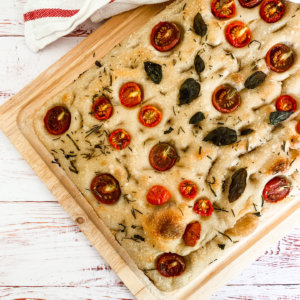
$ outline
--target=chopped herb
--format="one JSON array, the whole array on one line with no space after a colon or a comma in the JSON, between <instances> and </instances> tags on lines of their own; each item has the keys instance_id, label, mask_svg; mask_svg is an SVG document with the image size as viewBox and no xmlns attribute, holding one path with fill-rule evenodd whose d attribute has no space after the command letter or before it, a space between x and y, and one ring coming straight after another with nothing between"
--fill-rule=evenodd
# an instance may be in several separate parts
<instances>
[{"instance_id":1,"label":"chopped herb","mask_svg":"<svg viewBox=\"0 0 300 300\"><path fill-rule=\"evenodd\" d=\"M145 240L146 239L141 236L137 234L136 233L133 237L136 239L144 242Z\"/></svg>"},{"instance_id":2,"label":"chopped herb","mask_svg":"<svg viewBox=\"0 0 300 300\"><path fill-rule=\"evenodd\" d=\"M224 250L225 246L225 244L218 244L218 247L222 250Z\"/></svg>"},{"instance_id":3,"label":"chopped herb","mask_svg":"<svg viewBox=\"0 0 300 300\"><path fill-rule=\"evenodd\" d=\"M214 185L216 181L215 177L211 177L213 178L213 182L211 182L207 180L206 181L209 186L211 191L216 198L217 196L217 195L213 188L212 187L213 183Z\"/></svg>"},{"instance_id":4,"label":"chopped herb","mask_svg":"<svg viewBox=\"0 0 300 300\"><path fill-rule=\"evenodd\" d=\"M185 132L184 130L181 125L178 130L178 136L180 133L181 130L184 134Z\"/></svg>"},{"instance_id":5,"label":"chopped herb","mask_svg":"<svg viewBox=\"0 0 300 300\"><path fill-rule=\"evenodd\" d=\"M201 155L202 151L202 146L200 146L198 152L199 155Z\"/></svg>"},{"instance_id":6,"label":"chopped herb","mask_svg":"<svg viewBox=\"0 0 300 300\"><path fill-rule=\"evenodd\" d=\"M57 158L53 158L55 159L51 161L51 163L56 164L60 167L61 167L61 166L58 159Z\"/></svg>"},{"instance_id":7,"label":"chopped herb","mask_svg":"<svg viewBox=\"0 0 300 300\"><path fill-rule=\"evenodd\" d=\"M70 166L69 169L69 170L74 173L76 174L80 173L79 172L75 165L73 161L70 161L71 168Z\"/></svg>"},{"instance_id":8,"label":"chopped herb","mask_svg":"<svg viewBox=\"0 0 300 300\"><path fill-rule=\"evenodd\" d=\"M169 127L169 129L165 131L164 130L164 134L168 134L172 132L174 129L171 127Z\"/></svg>"},{"instance_id":9,"label":"chopped herb","mask_svg":"<svg viewBox=\"0 0 300 300\"><path fill-rule=\"evenodd\" d=\"M253 204L254 208L257 213L257 207L256 209L257 206L254 202Z\"/></svg>"},{"instance_id":10,"label":"chopped herb","mask_svg":"<svg viewBox=\"0 0 300 300\"><path fill-rule=\"evenodd\" d=\"M117 238L117 233L119 232L115 233L114 238L115 236L115 239L121 247L121 244Z\"/></svg>"},{"instance_id":11,"label":"chopped herb","mask_svg":"<svg viewBox=\"0 0 300 300\"><path fill-rule=\"evenodd\" d=\"M230 240L232 242L233 242L231 238L231 237L226 234L219 231L218 232L218 233L224 236Z\"/></svg>"},{"instance_id":12,"label":"chopped herb","mask_svg":"<svg viewBox=\"0 0 300 300\"><path fill-rule=\"evenodd\" d=\"M133 207L132 206L131 212L135 220L136 218L136 213L135 212L139 213L140 214L144 214L142 212L137 209L136 209Z\"/></svg>"},{"instance_id":13,"label":"chopped herb","mask_svg":"<svg viewBox=\"0 0 300 300\"><path fill-rule=\"evenodd\" d=\"M95 64L96 66L100 68L102 67L102 64L97 60L96 59Z\"/></svg>"},{"instance_id":14,"label":"chopped herb","mask_svg":"<svg viewBox=\"0 0 300 300\"><path fill-rule=\"evenodd\" d=\"M225 208L220 208L215 205L213 205L213 207L215 211L219 211L229 213L229 211L224 209Z\"/></svg>"},{"instance_id":15,"label":"chopped herb","mask_svg":"<svg viewBox=\"0 0 300 300\"><path fill-rule=\"evenodd\" d=\"M218 260L216 259L212 261L209 263L209 265L215 262L216 261Z\"/></svg>"},{"instance_id":16,"label":"chopped herb","mask_svg":"<svg viewBox=\"0 0 300 300\"><path fill-rule=\"evenodd\" d=\"M261 46L261 42L260 42L257 40L252 40L248 45L249 48L250 46L253 42L255 42L259 44L258 50L260 50Z\"/></svg>"},{"instance_id":17,"label":"chopped herb","mask_svg":"<svg viewBox=\"0 0 300 300\"><path fill-rule=\"evenodd\" d=\"M242 129L240 135L243 136L251 134L253 131L254 133L254 130L250 128L245 128L247 129Z\"/></svg>"},{"instance_id":18,"label":"chopped herb","mask_svg":"<svg viewBox=\"0 0 300 300\"><path fill-rule=\"evenodd\" d=\"M231 211L234 217L235 217L235 214L233 209L231 209Z\"/></svg>"},{"instance_id":19,"label":"chopped herb","mask_svg":"<svg viewBox=\"0 0 300 300\"><path fill-rule=\"evenodd\" d=\"M80 151L80 149L76 143L71 137L68 133L66 136L70 139L78 151Z\"/></svg>"},{"instance_id":20,"label":"chopped herb","mask_svg":"<svg viewBox=\"0 0 300 300\"><path fill-rule=\"evenodd\" d=\"M124 199L126 200L128 204L132 202L136 202L136 200L130 200L128 196L128 194L123 194Z\"/></svg>"},{"instance_id":21,"label":"chopped herb","mask_svg":"<svg viewBox=\"0 0 300 300\"><path fill-rule=\"evenodd\" d=\"M261 217L261 213L259 212L257 212L255 213L252 214L258 217Z\"/></svg>"}]
</instances>

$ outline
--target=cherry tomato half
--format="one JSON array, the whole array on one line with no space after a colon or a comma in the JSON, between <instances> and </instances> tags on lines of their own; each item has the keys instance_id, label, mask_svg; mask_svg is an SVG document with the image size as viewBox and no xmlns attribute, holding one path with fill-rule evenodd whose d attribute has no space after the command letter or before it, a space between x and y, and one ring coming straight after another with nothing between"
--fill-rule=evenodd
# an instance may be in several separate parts
<instances>
[{"instance_id":1,"label":"cherry tomato half","mask_svg":"<svg viewBox=\"0 0 300 300\"><path fill-rule=\"evenodd\" d=\"M251 8L255 7L261 3L263 1L261 0L239 0L240 5L246 8Z\"/></svg>"},{"instance_id":2,"label":"cherry tomato half","mask_svg":"<svg viewBox=\"0 0 300 300\"><path fill-rule=\"evenodd\" d=\"M297 108L297 104L296 100L292 97L288 95L283 95L279 97L276 102L276 109L279 111L291 111L295 112Z\"/></svg>"},{"instance_id":3,"label":"cherry tomato half","mask_svg":"<svg viewBox=\"0 0 300 300\"><path fill-rule=\"evenodd\" d=\"M205 216L210 216L213 212L214 210L212 204L210 200L206 198L201 198L197 200L196 201L193 208L194 212L200 215Z\"/></svg>"},{"instance_id":4,"label":"cherry tomato half","mask_svg":"<svg viewBox=\"0 0 300 300\"><path fill-rule=\"evenodd\" d=\"M48 132L53 135L60 135L67 131L69 128L71 121L71 115L69 111L66 107L62 106L57 106L52 108L46 113L46 114L44 118L44 124Z\"/></svg>"},{"instance_id":5,"label":"cherry tomato half","mask_svg":"<svg viewBox=\"0 0 300 300\"><path fill-rule=\"evenodd\" d=\"M148 105L141 108L139 114L139 119L142 125L146 126L147 127L154 127L158 125L161 121L162 117L162 115L161 111L157 108L153 106Z\"/></svg>"},{"instance_id":6,"label":"cherry tomato half","mask_svg":"<svg viewBox=\"0 0 300 300\"><path fill-rule=\"evenodd\" d=\"M288 46L284 44L276 44L272 47L270 49L267 53L265 59L268 66L272 71L279 73L287 71L293 64L294 62L294 54L292 49Z\"/></svg>"},{"instance_id":7,"label":"cherry tomato half","mask_svg":"<svg viewBox=\"0 0 300 300\"><path fill-rule=\"evenodd\" d=\"M181 194L185 197L191 199L195 198L195 197L197 194L197 188L196 184L192 181L188 180L185 180L181 182L179 188Z\"/></svg>"},{"instance_id":8,"label":"cherry tomato half","mask_svg":"<svg viewBox=\"0 0 300 300\"><path fill-rule=\"evenodd\" d=\"M283 2L279 0L264 0L260 8L260 15L263 20L268 23L274 23L280 20L282 17L285 11L285 6Z\"/></svg>"},{"instance_id":9,"label":"cherry tomato half","mask_svg":"<svg viewBox=\"0 0 300 300\"><path fill-rule=\"evenodd\" d=\"M299 135L300 133L300 120L297 125L297 131Z\"/></svg>"},{"instance_id":10,"label":"cherry tomato half","mask_svg":"<svg viewBox=\"0 0 300 300\"><path fill-rule=\"evenodd\" d=\"M227 40L233 47L240 48L247 46L250 43L251 39L251 32L250 30L243 22L239 21L235 21L226 26L225 35Z\"/></svg>"},{"instance_id":11,"label":"cherry tomato half","mask_svg":"<svg viewBox=\"0 0 300 300\"><path fill-rule=\"evenodd\" d=\"M183 237L183 239L185 243L185 245L193 247L198 243L196 242L200 239L201 229L201 225L198 221L188 224L185 230Z\"/></svg>"},{"instance_id":12,"label":"cherry tomato half","mask_svg":"<svg viewBox=\"0 0 300 300\"><path fill-rule=\"evenodd\" d=\"M102 174L98 175L92 180L90 188L95 198L100 202L106 204L112 204L118 201L120 197L121 193L119 183L116 178L109 174Z\"/></svg>"},{"instance_id":13,"label":"cherry tomato half","mask_svg":"<svg viewBox=\"0 0 300 300\"><path fill-rule=\"evenodd\" d=\"M119 97L122 104L126 107L132 107L138 105L142 100L143 95L142 92L142 88L137 83L133 82L128 82L122 86L119 92Z\"/></svg>"},{"instance_id":14,"label":"cherry tomato half","mask_svg":"<svg viewBox=\"0 0 300 300\"><path fill-rule=\"evenodd\" d=\"M265 201L274 203L284 199L286 197L287 197L290 192L291 187L289 182L288 182L286 178L278 176L270 180L265 186L263 192L263 197Z\"/></svg>"},{"instance_id":15,"label":"cherry tomato half","mask_svg":"<svg viewBox=\"0 0 300 300\"><path fill-rule=\"evenodd\" d=\"M211 3L211 10L213 14L216 18L223 19L227 19L231 18L235 15L236 11L236 6L234 0L213 0Z\"/></svg>"},{"instance_id":16,"label":"cherry tomato half","mask_svg":"<svg viewBox=\"0 0 300 300\"><path fill-rule=\"evenodd\" d=\"M223 113L229 113L234 111L239 107L241 102L241 98L239 94L236 89L229 85L221 85L214 90L212 97L212 102L214 107L219 111Z\"/></svg>"},{"instance_id":17,"label":"cherry tomato half","mask_svg":"<svg viewBox=\"0 0 300 300\"><path fill-rule=\"evenodd\" d=\"M109 135L109 141L112 146L116 149L121 150L127 147L129 144L131 140L129 133L122 129L118 129L114 131Z\"/></svg>"},{"instance_id":18,"label":"cherry tomato half","mask_svg":"<svg viewBox=\"0 0 300 300\"><path fill-rule=\"evenodd\" d=\"M179 43L180 39L180 31L177 26L173 23L167 22L160 22L153 28L151 34L151 38L150 36L152 46L157 50L161 52L166 52L171 50Z\"/></svg>"},{"instance_id":19,"label":"cherry tomato half","mask_svg":"<svg viewBox=\"0 0 300 300\"><path fill-rule=\"evenodd\" d=\"M164 187L160 185L155 185L148 191L147 196L147 200L150 204L155 205L161 205L165 203L170 200L171 196L170 192Z\"/></svg>"},{"instance_id":20,"label":"cherry tomato half","mask_svg":"<svg viewBox=\"0 0 300 300\"><path fill-rule=\"evenodd\" d=\"M184 257L174 253L163 253L159 258L157 264L157 269L160 274L165 277L172 277L181 275L185 270L185 266L186 268Z\"/></svg>"},{"instance_id":21,"label":"cherry tomato half","mask_svg":"<svg viewBox=\"0 0 300 300\"><path fill-rule=\"evenodd\" d=\"M107 98L103 97L102 97L95 100L92 106L92 112L95 118L99 120L106 120L110 118L113 112L113 107L111 103Z\"/></svg>"},{"instance_id":22,"label":"cherry tomato half","mask_svg":"<svg viewBox=\"0 0 300 300\"><path fill-rule=\"evenodd\" d=\"M149 161L152 167L157 170L160 171L166 171L173 167L178 158L178 156L175 148L169 144L167 143L158 143L152 148L149 154Z\"/></svg>"}]
</instances>

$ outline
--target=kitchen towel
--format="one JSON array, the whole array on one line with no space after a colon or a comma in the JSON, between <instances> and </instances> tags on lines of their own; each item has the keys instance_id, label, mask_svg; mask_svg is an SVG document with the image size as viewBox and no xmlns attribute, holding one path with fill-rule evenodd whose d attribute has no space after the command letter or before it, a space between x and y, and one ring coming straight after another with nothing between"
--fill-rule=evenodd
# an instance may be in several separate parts
<instances>
[{"instance_id":1,"label":"kitchen towel","mask_svg":"<svg viewBox=\"0 0 300 300\"><path fill-rule=\"evenodd\" d=\"M38 51L59 38L71 32L79 25L90 17L93 22L99 22L112 16L137 7L141 5L159 3L167 1L168 0L28 0L28 1L24 9L25 33L25 37L26 43L30 49L36 52Z\"/></svg>"}]
</instances>

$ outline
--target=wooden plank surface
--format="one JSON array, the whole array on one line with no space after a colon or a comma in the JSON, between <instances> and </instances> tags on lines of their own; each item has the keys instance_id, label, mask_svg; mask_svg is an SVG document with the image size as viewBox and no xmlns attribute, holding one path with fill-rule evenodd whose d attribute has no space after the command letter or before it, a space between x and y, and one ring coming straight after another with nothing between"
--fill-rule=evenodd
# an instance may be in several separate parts
<instances>
[{"instance_id":1,"label":"wooden plank surface","mask_svg":"<svg viewBox=\"0 0 300 300\"><path fill-rule=\"evenodd\" d=\"M131 299L132 295L99 255L32 171L2 133L0 133L0 218L0 298L16 298L35 297L51 299L84 299L88 298L99 299ZM49 65L82 40L81 34L85 35L94 29L87 22L85 31L62 39L38 54L31 53L24 44L22 33L23 25L20 18L25 1L13 0L9 1L0 1L0 65L0 104L4 103L7 99L32 80ZM300 226L293 231L226 286L215 294L211 299L300 299Z\"/></svg>"}]
</instances>

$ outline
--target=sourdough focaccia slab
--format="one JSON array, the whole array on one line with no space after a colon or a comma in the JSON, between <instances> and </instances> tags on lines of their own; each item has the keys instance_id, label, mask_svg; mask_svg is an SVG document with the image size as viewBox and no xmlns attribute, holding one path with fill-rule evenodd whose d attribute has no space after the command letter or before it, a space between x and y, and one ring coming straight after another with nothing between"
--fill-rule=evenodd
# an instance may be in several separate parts
<instances>
[{"instance_id":1,"label":"sourdough focaccia slab","mask_svg":"<svg viewBox=\"0 0 300 300\"><path fill-rule=\"evenodd\" d=\"M162 290L171 291L185 285L240 240L253 232L261 220L281 210L289 201L296 201L299 196L300 138L299 114L300 98L300 66L299 62L300 24L300 11L298 5L277 0L241 2L233 1L177 0L138 31L122 42L57 96L43 105L36 113L34 123L36 134L53 156L53 162L62 167L111 231L118 243L126 249L139 268Z\"/></svg>"}]
</instances>

